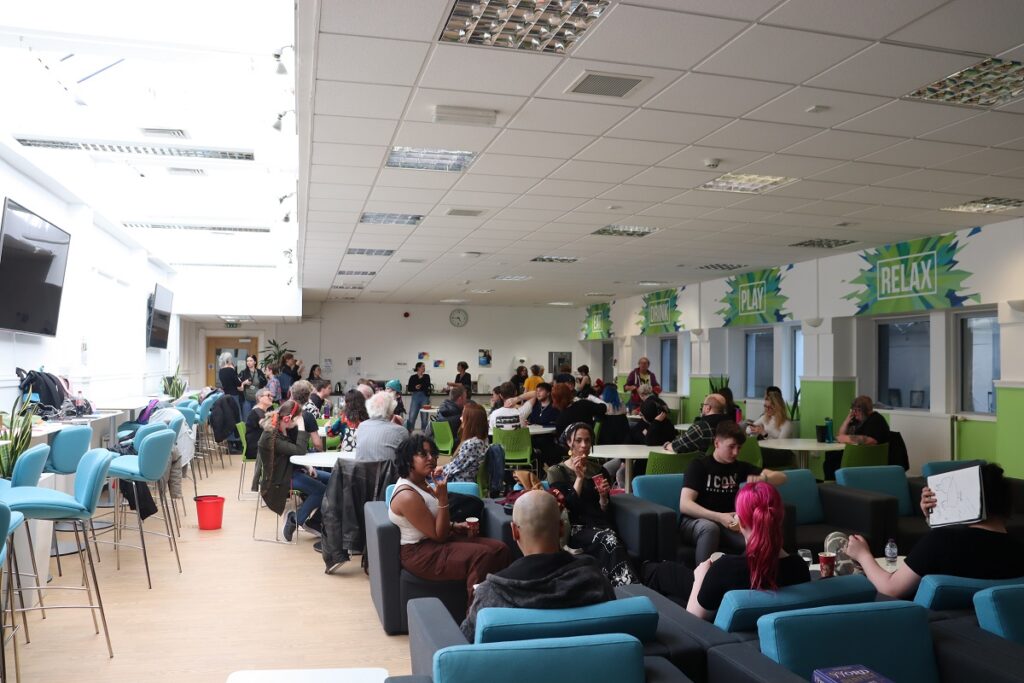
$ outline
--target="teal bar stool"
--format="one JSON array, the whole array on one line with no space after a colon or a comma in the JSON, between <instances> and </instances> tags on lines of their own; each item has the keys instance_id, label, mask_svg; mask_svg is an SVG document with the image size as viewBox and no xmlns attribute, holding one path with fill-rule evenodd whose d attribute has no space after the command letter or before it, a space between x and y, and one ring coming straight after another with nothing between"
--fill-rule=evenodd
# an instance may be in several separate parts
<instances>
[{"instance_id":1,"label":"teal bar stool","mask_svg":"<svg viewBox=\"0 0 1024 683\"><path fill-rule=\"evenodd\" d=\"M44 467L44 472L62 475L75 474L80 459L90 448L93 434L91 426L85 425L74 425L65 427L55 434L51 444L50 456ZM67 525L60 528L55 523L53 530L51 556L55 556L57 561L58 575L62 576L61 556L75 551L73 546L66 544L62 547L57 539L57 532L67 532L71 530ZM95 531L93 535L95 540Z\"/></svg>"},{"instance_id":2,"label":"teal bar stool","mask_svg":"<svg viewBox=\"0 0 1024 683\"><path fill-rule=\"evenodd\" d=\"M8 577L5 588L7 609L10 617L10 624L2 623L0 627L0 669L0 678L5 682L10 680L7 670L6 647L8 640L14 640L12 645L15 665L15 679L20 681L20 665L18 651L16 618L14 610L14 597L12 577L16 576L12 567L13 547L11 543L13 533L23 524L25 519L23 514L19 512L12 512L7 505L0 503L0 529L7 529L7 535L5 541L0 547L0 565L6 564ZM10 629L10 636L3 632Z\"/></svg>"},{"instance_id":3,"label":"teal bar stool","mask_svg":"<svg viewBox=\"0 0 1024 683\"><path fill-rule=\"evenodd\" d=\"M185 417L182 415L169 420L168 427L175 433L175 443L176 443L186 422ZM168 498L171 504L171 509L173 513L173 520L175 527L176 534L180 539L180 521L178 515L177 506L175 500L168 491ZM182 515L186 515L186 507L183 499L180 499L182 506ZM159 485L165 486L162 478ZM198 496L197 487L194 494ZM193 479L194 487L195 483Z\"/></svg>"},{"instance_id":4,"label":"teal bar stool","mask_svg":"<svg viewBox=\"0 0 1024 683\"><path fill-rule=\"evenodd\" d=\"M175 435L173 430L166 427L148 435L143 439L138 450L138 455L125 455L114 458L109 470L109 475L124 482L132 482L135 492L137 522L141 545L137 547L142 550L146 571L148 587L152 588L151 576L145 539L146 533L138 504L140 484L159 483L170 461ZM179 573L182 571L175 537L170 522L166 492L163 486L157 486L166 534L177 561ZM126 528L122 500L116 505L114 542L118 569L120 568L119 553L121 545L128 545L123 543L123 532ZM123 490L119 487L119 498L123 498ZM151 533L163 536L157 532L149 531Z\"/></svg>"},{"instance_id":5,"label":"teal bar stool","mask_svg":"<svg viewBox=\"0 0 1024 683\"><path fill-rule=\"evenodd\" d=\"M82 586L49 586L46 590L63 590L86 591L89 604L61 606L61 609L81 608L90 610L93 619L95 631L99 634L99 624L96 618L96 611L100 614L109 655L113 657L113 652L95 569L86 523L93 515L114 454L103 448L89 450L80 460L76 472L74 496L47 488L27 486L0 490L0 501L8 505L13 512L20 512L28 519L42 519L71 522L83 575ZM22 610L38 609L42 607L21 607Z\"/></svg>"}]
</instances>

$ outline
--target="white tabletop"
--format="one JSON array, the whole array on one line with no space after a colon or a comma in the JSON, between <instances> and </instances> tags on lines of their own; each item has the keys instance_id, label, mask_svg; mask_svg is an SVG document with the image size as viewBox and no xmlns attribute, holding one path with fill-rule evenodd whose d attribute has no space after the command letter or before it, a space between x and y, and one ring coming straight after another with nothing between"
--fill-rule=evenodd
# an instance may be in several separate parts
<instances>
[{"instance_id":1,"label":"white tabletop","mask_svg":"<svg viewBox=\"0 0 1024 683\"><path fill-rule=\"evenodd\" d=\"M640 421L642 418L642 416L638 414L627 414L627 417L628 421L633 422Z\"/></svg>"},{"instance_id":2,"label":"white tabletop","mask_svg":"<svg viewBox=\"0 0 1024 683\"><path fill-rule=\"evenodd\" d=\"M294 455L289 457L292 464L309 467L328 468L332 468L338 460L349 460L354 461L356 458L356 451L331 451L322 453L310 453L303 455Z\"/></svg>"},{"instance_id":3,"label":"white tabletop","mask_svg":"<svg viewBox=\"0 0 1024 683\"><path fill-rule=\"evenodd\" d=\"M647 460L651 451L662 451L663 449L656 446L652 446L633 444L610 444L595 446L592 451L591 456L596 458L609 459L617 458L625 460ZM666 454L670 451L664 451Z\"/></svg>"},{"instance_id":4,"label":"white tabletop","mask_svg":"<svg viewBox=\"0 0 1024 683\"><path fill-rule=\"evenodd\" d=\"M685 431L689 429L692 425L692 423L679 423L674 425L674 428L679 431Z\"/></svg>"},{"instance_id":5,"label":"white tabletop","mask_svg":"<svg viewBox=\"0 0 1024 683\"><path fill-rule=\"evenodd\" d=\"M831 443L819 442L815 439L766 439L759 442L760 449L772 449L811 452L821 452L840 451L844 449L845 445L841 443L835 442Z\"/></svg>"},{"instance_id":6,"label":"white tabletop","mask_svg":"<svg viewBox=\"0 0 1024 683\"><path fill-rule=\"evenodd\" d=\"M419 412L426 415L431 416L436 415L439 409L437 408L421 408Z\"/></svg>"},{"instance_id":7,"label":"white tabletop","mask_svg":"<svg viewBox=\"0 0 1024 683\"><path fill-rule=\"evenodd\" d=\"M336 669L302 669L280 670L259 670L237 671L230 674L227 679L226 683L383 683L388 676L388 672L382 668L340 668Z\"/></svg>"},{"instance_id":8,"label":"white tabletop","mask_svg":"<svg viewBox=\"0 0 1024 683\"><path fill-rule=\"evenodd\" d=\"M531 437L540 435L551 434L556 431L554 427L547 427L539 425L528 425L528 427ZM489 435L493 436L494 429L489 427Z\"/></svg>"},{"instance_id":9,"label":"white tabletop","mask_svg":"<svg viewBox=\"0 0 1024 683\"><path fill-rule=\"evenodd\" d=\"M122 397L108 400L99 400L95 403L105 409L132 410L146 406L151 400L166 401L170 402L174 400L170 396L161 394L159 395Z\"/></svg>"}]
</instances>

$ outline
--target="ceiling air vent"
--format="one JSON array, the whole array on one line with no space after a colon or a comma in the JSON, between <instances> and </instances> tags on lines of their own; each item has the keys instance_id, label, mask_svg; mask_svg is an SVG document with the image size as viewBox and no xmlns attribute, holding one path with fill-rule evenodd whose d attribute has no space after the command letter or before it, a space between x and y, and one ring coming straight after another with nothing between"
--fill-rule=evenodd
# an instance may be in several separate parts
<instances>
[{"instance_id":1,"label":"ceiling air vent","mask_svg":"<svg viewBox=\"0 0 1024 683\"><path fill-rule=\"evenodd\" d=\"M167 169L168 175L194 177L203 177L207 175L206 169L197 168L175 167L171 167Z\"/></svg>"},{"instance_id":2,"label":"ceiling air vent","mask_svg":"<svg viewBox=\"0 0 1024 683\"><path fill-rule=\"evenodd\" d=\"M585 72L583 76L567 91L571 93L619 98L624 98L647 79L643 77L592 72Z\"/></svg>"},{"instance_id":3,"label":"ceiling air vent","mask_svg":"<svg viewBox=\"0 0 1024 683\"><path fill-rule=\"evenodd\" d=\"M93 153L102 153L157 157L254 161L254 154L251 150L229 149L201 148L114 141L86 141L55 138L19 138L17 140L21 146L71 151L83 151Z\"/></svg>"},{"instance_id":4,"label":"ceiling air vent","mask_svg":"<svg viewBox=\"0 0 1024 683\"><path fill-rule=\"evenodd\" d=\"M420 264L425 263L426 259L418 258L402 258L398 263L413 264Z\"/></svg>"},{"instance_id":5,"label":"ceiling air vent","mask_svg":"<svg viewBox=\"0 0 1024 683\"><path fill-rule=\"evenodd\" d=\"M820 249L832 249L853 244L855 244L856 240L820 238L806 240L788 245L791 247L819 248Z\"/></svg>"},{"instance_id":6,"label":"ceiling air vent","mask_svg":"<svg viewBox=\"0 0 1024 683\"><path fill-rule=\"evenodd\" d=\"M171 138L180 139L187 139L190 137L184 129L170 128L142 128L141 131L144 135L151 137Z\"/></svg>"},{"instance_id":7,"label":"ceiling air vent","mask_svg":"<svg viewBox=\"0 0 1024 683\"><path fill-rule=\"evenodd\" d=\"M704 270L725 271L729 271L741 269L748 266L741 264L713 263L700 266L698 268Z\"/></svg>"},{"instance_id":8,"label":"ceiling air vent","mask_svg":"<svg viewBox=\"0 0 1024 683\"><path fill-rule=\"evenodd\" d=\"M229 233L270 233L272 228L266 227L242 226L224 226L192 224L137 222L124 222L122 225L127 228L167 230L184 230Z\"/></svg>"},{"instance_id":9,"label":"ceiling air vent","mask_svg":"<svg viewBox=\"0 0 1024 683\"><path fill-rule=\"evenodd\" d=\"M446 212L445 216L464 217L477 217L486 213L486 210L480 209L467 209L451 208Z\"/></svg>"}]
</instances>

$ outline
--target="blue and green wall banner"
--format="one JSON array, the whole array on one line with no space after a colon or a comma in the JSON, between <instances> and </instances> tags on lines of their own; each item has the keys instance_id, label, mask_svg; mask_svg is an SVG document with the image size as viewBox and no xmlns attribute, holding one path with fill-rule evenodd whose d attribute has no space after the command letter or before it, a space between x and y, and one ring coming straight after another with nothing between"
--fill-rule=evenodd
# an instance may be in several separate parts
<instances>
[{"instance_id":1,"label":"blue and green wall banner","mask_svg":"<svg viewBox=\"0 0 1024 683\"><path fill-rule=\"evenodd\" d=\"M978 303L982 300L978 293L969 293L965 281L974 274L960 267L958 256L968 245L970 238L981 232L981 228L973 228L960 240L960 233L951 233L888 245L862 252L859 256L868 264L849 283L860 287L842 298L856 302L857 308L855 315L870 315L919 312L964 306L966 302Z\"/></svg>"},{"instance_id":2,"label":"blue and green wall banner","mask_svg":"<svg viewBox=\"0 0 1024 683\"><path fill-rule=\"evenodd\" d=\"M590 305L586 309L586 316L581 331L581 340L602 340L612 338L611 303L599 303Z\"/></svg>"},{"instance_id":3,"label":"blue and green wall banner","mask_svg":"<svg viewBox=\"0 0 1024 683\"><path fill-rule=\"evenodd\" d=\"M649 336L674 333L682 329L681 314L678 308L678 295L680 290L673 288L648 293L642 297L642 306L638 323L641 335Z\"/></svg>"},{"instance_id":4,"label":"blue and green wall banner","mask_svg":"<svg viewBox=\"0 0 1024 683\"><path fill-rule=\"evenodd\" d=\"M722 326L740 326L773 324L792 318L792 313L785 310L788 297L782 294L783 268L776 267L737 275L726 279L726 295L719 301L726 306L715 313L722 317ZM788 265L785 270L791 270L794 266Z\"/></svg>"}]
</instances>

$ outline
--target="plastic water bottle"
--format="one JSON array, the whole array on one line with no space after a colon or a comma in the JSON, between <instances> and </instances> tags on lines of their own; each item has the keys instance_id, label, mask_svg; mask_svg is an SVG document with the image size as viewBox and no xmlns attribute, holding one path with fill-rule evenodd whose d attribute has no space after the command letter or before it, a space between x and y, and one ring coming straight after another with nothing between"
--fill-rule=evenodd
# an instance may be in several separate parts
<instances>
[{"instance_id":1,"label":"plastic water bottle","mask_svg":"<svg viewBox=\"0 0 1024 683\"><path fill-rule=\"evenodd\" d=\"M833 422L830 417L825 417L826 443L834 443L834 437Z\"/></svg>"},{"instance_id":2,"label":"plastic water bottle","mask_svg":"<svg viewBox=\"0 0 1024 683\"><path fill-rule=\"evenodd\" d=\"M887 564L891 567L896 566L898 555L898 549L895 540L890 538L887 543L884 551Z\"/></svg>"}]
</instances>

